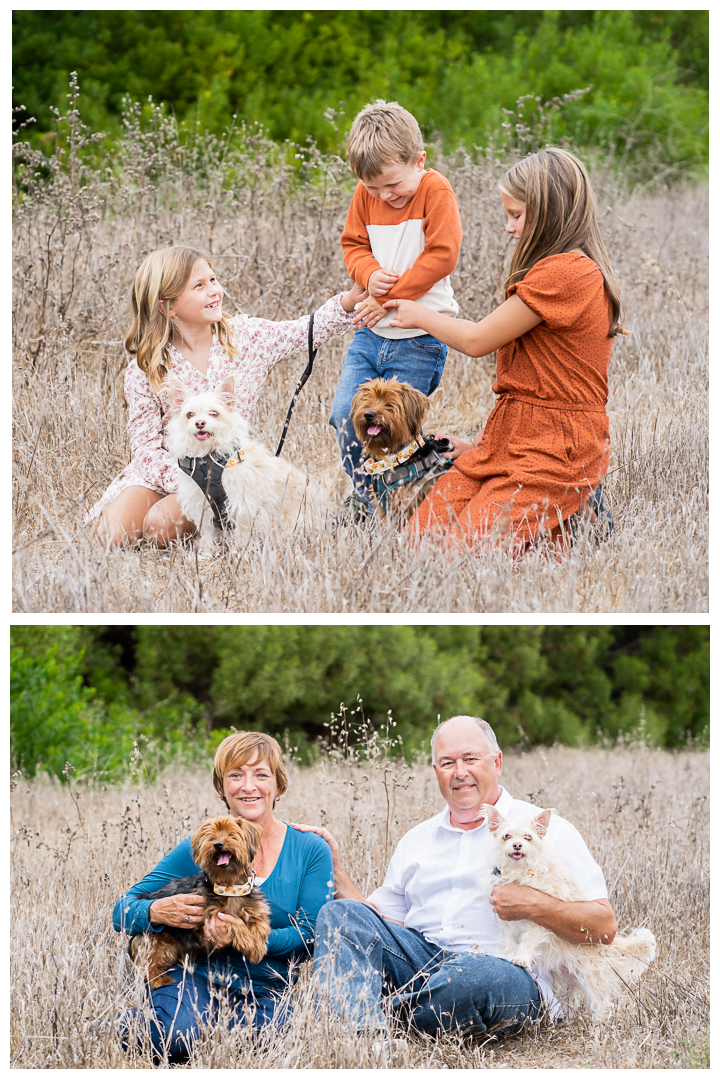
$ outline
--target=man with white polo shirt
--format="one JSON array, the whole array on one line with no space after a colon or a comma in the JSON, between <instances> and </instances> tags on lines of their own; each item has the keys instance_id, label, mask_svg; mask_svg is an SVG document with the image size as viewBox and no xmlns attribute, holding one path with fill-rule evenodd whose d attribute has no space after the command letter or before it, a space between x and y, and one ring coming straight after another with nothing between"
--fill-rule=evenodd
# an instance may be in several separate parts
<instances>
[{"instance_id":1,"label":"man with white polo shirt","mask_svg":"<svg viewBox=\"0 0 720 1080\"><path fill-rule=\"evenodd\" d=\"M528 886L511 883L496 886L488 898L478 886L491 869L492 841L480 806L492 803L506 819L526 811L531 804L513 798L498 782L502 769L502 755L491 727L479 718L458 716L441 723L432 738L433 768L447 807L439 814L413 828L401 839L391 859L382 886L363 899L340 863L337 843L327 830L313 829L326 837L333 853L336 899L320 909L315 930L315 968L322 988L338 1012L358 1029L387 1027L382 1000L420 1030L431 1033L444 1029L477 1034L492 1028L514 1031L540 1015L544 1005L554 1017L561 1012L542 971L531 973L499 957L500 920L531 919L569 941L584 944L613 941L617 928L602 872L575 827L554 813L547 831L565 867L590 901L565 903Z\"/></svg>"}]
</instances>

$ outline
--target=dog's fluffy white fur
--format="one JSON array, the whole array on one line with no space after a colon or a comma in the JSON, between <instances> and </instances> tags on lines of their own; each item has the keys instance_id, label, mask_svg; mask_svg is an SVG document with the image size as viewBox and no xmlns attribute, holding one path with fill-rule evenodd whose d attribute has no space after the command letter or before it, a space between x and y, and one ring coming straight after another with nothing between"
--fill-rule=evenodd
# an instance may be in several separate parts
<instances>
[{"instance_id":1,"label":"dog's fluffy white fur","mask_svg":"<svg viewBox=\"0 0 720 1080\"><path fill-rule=\"evenodd\" d=\"M329 509L340 506L351 490L350 480L340 467L321 476L311 477L282 458L274 456L264 445L251 437L247 423L234 409L234 380L230 377L214 389L201 394L194 394L176 379L170 378L169 386L174 412L168 427L169 450L176 458L205 456L211 452L230 453L235 445L242 446L244 460L223 471L223 485L227 495L228 513L237 527L226 535L244 541L252 529L257 534L264 535L279 528L293 528L304 522L322 523ZM178 468L178 497L183 514L200 529L202 548L209 549L218 539L211 508L199 484Z\"/></svg>"},{"instance_id":2,"label":"dog's fluffy white fur","mask_svg":"<svg viewBox=\"0 0 720 1080\"><path fill-rule=\"evenodd\" d=\"M610 945L576 945L566 941L547 929L530 920L502 921L502 956L512 963L547 974L556 996L572 1010L585 1001L595 1020L601 1020L624 989L624 984L630 985L640 978L656 955L656 941L651 931L643 928L634 930L627 936L617 936ZM500 874L491 873L484 884L489 896L494 886L509 882L524 884L564 901L583 901L587 900L560 862L546 835L552 809L505 820L492 805L482 806L495 842L494 863Z\"/></svg>"}]
</instances>

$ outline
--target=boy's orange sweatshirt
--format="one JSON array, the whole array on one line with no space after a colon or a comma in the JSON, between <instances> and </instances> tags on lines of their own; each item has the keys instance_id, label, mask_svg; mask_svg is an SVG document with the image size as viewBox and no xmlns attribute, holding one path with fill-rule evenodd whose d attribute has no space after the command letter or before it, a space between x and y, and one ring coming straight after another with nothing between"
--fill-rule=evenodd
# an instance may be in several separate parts
<instances>
[{"instance_id":1,"label":"boy's orange sweatshirt","mask_svg":"<svg viewBox=\"0 0 720 1080\"><path fill-rule=\"evenodd\" d=\"M379 268L398 273L400 277L391 290L381 300L400 298L415 300L436 311L452 317L457 315L458 309L449 276L456 267L462 235L462 225L454 191L446 178L431 168L424 172L417 192L403 208L395 209L382 199L369 196L362 182L358 184L349 208L341 240L346 267L352 280L365 287L371 274ZM401 338L421 335L425 332L388 326L395 312L391 312L372 328L374 333L387 338Z\"/></svg>"}]
</instances>

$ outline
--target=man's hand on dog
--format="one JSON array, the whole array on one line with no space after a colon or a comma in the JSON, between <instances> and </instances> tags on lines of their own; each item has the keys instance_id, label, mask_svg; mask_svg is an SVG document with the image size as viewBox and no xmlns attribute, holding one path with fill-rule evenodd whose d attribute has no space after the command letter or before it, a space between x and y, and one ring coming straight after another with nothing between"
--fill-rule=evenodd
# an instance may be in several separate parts
<instances>
[{"instance_id":1,"label":"man's hand on dog","mask_svg":"<svg viewBox=\"0 0 720 1080\"><path fill-rule=\"evenodd\" d=\"M546 895L531 887L514 882L507 882L493 888L490 898L490 903L498 918L504 921L514 921L524 919L532 919L537 915L542 904L542 900Z\"/></svg>"},{"instance_id":2,"label":"man's hand on dog","mask_svg":"<svg viewBox=\"0 0 720 1080\"><path fill-rule=\"evenodd\" d=\"M398 274L394 272L379 269L371 274L367 286L369 295L373 297L378 297L387 294L399 278Z\"/></svg>"},{"instance_id":3,"label":"man's hand on dog","mask_svg":"<svg viewBox=\"0 0 720 1080\"><path fill-rule=\"evenodd\" d=\"M195 894L178 894L154 900L149 909L148 915L150 922L154 925L165 925L186 928L196 927L203 922L205 906L204 898Z\"/></svg>"},{"instance_id":4,"label":"man's hand on dog","mask_svg":"<svg viewBox=\"0 0 720 1080\"><path fill-rule=\"evenodd\" d=\"M371 328L388 314L383 306L375 299L369 295L357 308L356 316L353 320L353 325L357 325L361 328Z\"/></svg>"}]
</instances>

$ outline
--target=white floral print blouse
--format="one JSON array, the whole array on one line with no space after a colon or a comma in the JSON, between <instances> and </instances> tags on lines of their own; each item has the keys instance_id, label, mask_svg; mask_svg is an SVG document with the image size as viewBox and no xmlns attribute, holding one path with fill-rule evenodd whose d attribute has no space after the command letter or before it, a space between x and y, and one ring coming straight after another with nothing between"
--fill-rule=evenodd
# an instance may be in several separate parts
<instances>
[{"instance_id":1,"label":"white floral print blouse","mask_svg":"<svg viewBox=\"0 0 720 1080\"><path fill-rule=\"evenodd\" d=\"M195 393L200 393L216 386L230 374L235 378L235 408L244 419L249 419L270 369L279 361L306 348L310 315L291 321L274 322L241 314L229 319L232 341L241 355L230 358L215 337L209 355L207 375L203 374L171 345L169 349L173 375ZM169 390L164 385L158 393L153 389L146 375L132 358L125 373L125 394L129 410L128 431L132 460L111 483L100 500L90 510L87 520L93 520L127 487L138 484L164 495L177 490L177 463L167 450L167 429L171 414ZM355 312L346 312L342 306L340 294L336 294L315 312L313 339L316 347L350 328Z\"/></svg>"}]
</instances>

